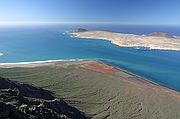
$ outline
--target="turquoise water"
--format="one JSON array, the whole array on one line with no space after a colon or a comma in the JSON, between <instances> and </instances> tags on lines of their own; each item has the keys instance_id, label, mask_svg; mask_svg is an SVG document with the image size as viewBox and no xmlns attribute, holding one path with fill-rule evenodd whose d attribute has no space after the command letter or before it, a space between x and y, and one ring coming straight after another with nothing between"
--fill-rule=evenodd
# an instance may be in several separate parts
<instances>
[{"instance_id":1,"label":"turquoise water","mask_svg":"<svg viewBox=\"0 0 180 119\"><path fill-rule=\"evenodd\" d=\"M180 92L180 52L176 51L145 50L141 49L127 48L122 48L114 45L107 41L91 39L86 39L72 38L67 34L63 34L67 31L80 27L92 29L105 30L117 32L130 33L143 34L150 33L155 31L159 31L166 32L176 35L180 35L180 28L176 27L167 27L130 26L104 25L42 25L38 25L36 26L16 26L12 27L2 26L0 28L0 53L4 53L0 58L0 63L30 62L35 61L53 60L62 59L96 59L124 69L146 78L159 84L175 90Z\"/></svg>"}]
</instances>

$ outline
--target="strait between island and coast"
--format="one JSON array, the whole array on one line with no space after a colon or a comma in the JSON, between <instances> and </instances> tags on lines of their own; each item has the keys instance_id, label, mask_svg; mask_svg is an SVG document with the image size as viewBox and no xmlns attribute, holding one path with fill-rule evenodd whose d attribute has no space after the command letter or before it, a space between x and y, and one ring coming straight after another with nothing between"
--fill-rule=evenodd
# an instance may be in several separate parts
<instances>
[{"instance_id":1,"label":"strait between island and coast","mask_svg":"<svg viewBox=\"0 0 180 119\"><path fill-rule=\"evenodd\" d=\"M31 62L9 63L0 63L0 77L26 85L31 85L52 92L53 97L58 100L58 99L62 99L69 105L78 109L72 116L81 116L84 118L89 118L98 119L105 118L140 119L147 118L180 119L180 93L171 89L162 86L150 81L145 78L136 75L127 71L104 63L97 60L72 59L68 60L52 60ZM143 35L123 34L100 31L89 31L85 29L79 29L72 33L75 37L84 38L89 38L107 40L111 40L115 44L122 47L146 47L151 49L172 50L179 50L179 37L173 36L163 33L155 33L147 35ZM69 113L68 110L64 110L68 116ZM140 42L136 43L139 38ZM135 41L134 38L138 38ZM121 38L122 42L119 41ZM173 45L172 41L175 42ZM49 103L54 103L53 101ZM145 41L143 40L145 37ZM127 41L125 40L130 39ZM156 41L161 40L163 41Z\"/></svg>"},{"instance_id":2,"label":"strait between island and coast","mask_svg":"<svg viewBox=\"0 0 180 119\"><path fill-rule=\"evenodd\" d=\"M103 63L98 61L92 60L84 60L60 61L56 60L54 61L48 60L50 61L28 62L30 63L0 64L0 77L4 77L19 82L28 84L48 90L54 93L54 97L58 99L64 99L68 104L73 106L85 113L88 117L97 119L100 118L131 118L135 119L144 118L160 118L167 119L171 117L171 119L178 119L180 116L179 109L180 111L180 96L179 92L164 87L151 82L141 77L123 70Z\"/></svg>"}]
</instances>

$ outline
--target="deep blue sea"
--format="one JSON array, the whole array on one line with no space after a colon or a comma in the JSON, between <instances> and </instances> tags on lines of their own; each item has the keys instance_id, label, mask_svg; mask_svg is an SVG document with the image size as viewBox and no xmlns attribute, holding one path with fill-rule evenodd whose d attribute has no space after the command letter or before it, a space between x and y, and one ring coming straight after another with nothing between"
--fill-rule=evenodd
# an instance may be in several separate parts
<instances>
[{"instance_id":1,"label":"deep blue sea","mask_svg":"<svg viewBox=\"0 0 180 119\"><path fill-rule=\"evenodd\" d=\"M136 74L147 78L147 79L159 84L175 90L179 92L180 90L180 51L178 51L147 50L130 48L122 48L112 44L108 41L99 40L91 39L86 39L72 38L67 34L63 34L66 32L80 27L95 30L103 30L115 32L127 33L142 34L146 34L154 32L166 32L175 35L180 35L180 27L160 26L147 26L125 25L100 25L96 24L92 25L79 24L73 25L74 24L64 25L59 25L55 24L51 25L13 26L0 26L0 53L4 53L0 58L0 63L30 62L35 61L53 60L66 59L64 60L73 59L95 59L100 60L104 62L126 70Z\"/></svg>"}]
</instances>

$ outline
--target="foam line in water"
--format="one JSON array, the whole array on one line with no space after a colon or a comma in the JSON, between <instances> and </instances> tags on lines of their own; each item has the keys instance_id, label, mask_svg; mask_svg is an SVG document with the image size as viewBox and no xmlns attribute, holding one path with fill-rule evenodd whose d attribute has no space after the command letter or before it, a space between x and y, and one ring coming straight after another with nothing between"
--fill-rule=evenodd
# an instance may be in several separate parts
<instances>
[{"instance_id":1,"label":"foam line in water","mask_svg":"<svg viewBox=\"0 0 180 119\"><path fill-rule=\"evenodd\" d=\"M60 59L58 60L52 60L38 61L28 62L24 62L10 63L0 63L0 65L10 65L23 64L33 64L46 63L56 62L65 61L84 61L89 59Z\"/></svg>"}]
</instances>

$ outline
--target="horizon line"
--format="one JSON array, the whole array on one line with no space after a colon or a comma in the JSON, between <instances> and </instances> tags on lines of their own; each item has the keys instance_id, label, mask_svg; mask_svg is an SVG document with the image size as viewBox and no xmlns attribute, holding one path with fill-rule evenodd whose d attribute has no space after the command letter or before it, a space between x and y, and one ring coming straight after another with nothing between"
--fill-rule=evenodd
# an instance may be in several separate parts
<instances>
[{"instance_id":1,"label":"horizon line","mask_svg":"<svg viewBox=\"0 0 180 119\"><path fill-rule=\"evenodd\" d=\"M153 26L180 26L180 24L155 24L143 23L139 24L141 23L133 23L117 22L68 22L52 21L40 21L42 22L38 21L7 21L9 22L4 21L0 21L0 25L37 25L50 24L48 25L55 24L110 24L108 25L112 24L127 25L138 25Z\"/></svg>"}]
</instances>

